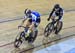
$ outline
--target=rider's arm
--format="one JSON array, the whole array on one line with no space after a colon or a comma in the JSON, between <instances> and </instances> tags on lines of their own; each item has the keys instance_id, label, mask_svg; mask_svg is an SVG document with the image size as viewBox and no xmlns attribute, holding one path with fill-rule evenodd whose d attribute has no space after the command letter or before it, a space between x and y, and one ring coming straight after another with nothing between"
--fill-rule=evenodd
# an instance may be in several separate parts
<instances>
[{"instance_id":1,"label":"rider's arm","mask_svg":"<svg viewBox=\"0 0 75 53\"><path fill-rule=\"evenodd\" d=\"M54 7L50 14L48 19L49 21L54 11Z\"/></svg>"},{"instance_id":2,"label":"rider's arm","mask_svg":"<svg viewBox=\"0 0 75 53\"><path fill-rule=\"evenodd\" d=\"M24 19L21 24L21 26L24 24L25 20L26 19Z\"/></svg>"},{"instance_id":3,"label":"rider's arm","mask_svg":"<svg viewBox=\"0 0 75 53\"><path fill-rule=\"evenodd\" d=\"M27 19L27 16L24 16L24 20L23 18L22 22L20 26L22 26Z\"/></svg>"}]
</instances>

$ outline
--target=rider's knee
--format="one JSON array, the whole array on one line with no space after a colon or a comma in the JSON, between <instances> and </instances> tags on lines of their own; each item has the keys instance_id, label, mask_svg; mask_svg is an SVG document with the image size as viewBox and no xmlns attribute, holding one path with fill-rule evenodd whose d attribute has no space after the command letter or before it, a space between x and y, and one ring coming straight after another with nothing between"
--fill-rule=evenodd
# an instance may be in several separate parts
<instances>
[{"instance_id":1,"label":"rider's knee","mask_svg":"<svg viewBox=\"0 0 75 53\"><path fill-rule=\"evenodd\" d=\"M28 19L25 25L25 27L29 27L31 25L31 21L30 23Z\"/></svg>"}]
</instances>

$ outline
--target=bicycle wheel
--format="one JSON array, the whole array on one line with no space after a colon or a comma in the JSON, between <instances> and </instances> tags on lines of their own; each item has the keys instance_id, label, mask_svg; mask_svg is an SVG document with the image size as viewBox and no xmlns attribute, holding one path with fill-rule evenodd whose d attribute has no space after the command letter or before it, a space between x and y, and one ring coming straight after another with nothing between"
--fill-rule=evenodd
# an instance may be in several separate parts
<instances>
[{"instance_id":1,"label":"bicycle wheel","mask_svg":"<svg viewBox=\"0 0 75 53\"><path fill-rule=\"evenodd\" d=\"M44 34L45 37L48 37L51 33L53 29L53 25L52 22L50 23L45 27Z\"/></svg>"},{"instance_id":2,"label":"bicycle wheel","mask_svg":"<svg viewBox=\"0 0 75 53\"><path fill-rule=\"evenodd\" d=\"M29 34L29 38L28 40L29 44L31 41L33 43L35 40L37 36L38 32L38 30L35 31Z\"/></svg>"},{"instance_id":3,"label":"bicycle wheel","mask_svg":"<svg viewBox=\"0 0 75 53\"><path fill-rule=\"evenodd\" d=\"M25 35L24 32L22 32L18 35L17 36L14 42L14 47L17 48L21 45L23 41L22 42L22 37Z\"/></svg>"},{"instance_id":4,"label":"bicycle wheel","mask_svg":"<svg viewBox=\"0 0 75 53\"><path fill-rule=\"evenodd\" d=\"M59 22L57 22L55 33L56 34L58 34L62 28L63 24L60 20Z\"/></svg>"},{"instance_id":5,"label":"bicycle wheel","mask_svg":"<svg viewBox=\"0 0 75 53\"><path fill-rule=\"evenodd\" d=\"M34 33L34 35L32 36L33 38L32 37L33 41L34 42L38 34L38 30L37 29Z\"/></svg>"}]
</instances>

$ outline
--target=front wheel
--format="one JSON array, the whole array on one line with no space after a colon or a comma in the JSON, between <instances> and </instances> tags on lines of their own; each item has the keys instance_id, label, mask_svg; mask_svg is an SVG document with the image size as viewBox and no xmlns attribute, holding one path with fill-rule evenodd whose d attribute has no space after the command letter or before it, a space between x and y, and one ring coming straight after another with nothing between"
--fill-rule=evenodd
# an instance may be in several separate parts
<instances>
[{"instance_id":1,"label":"front wheel","mask_svg":"<svg viewBox=\"0 0 75 53\"><path fill-rule=\"evenodd\" d=\"M19 34L18 35L15 40L14 43L14 47L16 48L20 47L20 46L22 43L22 37L24 36L24 32L22 32Z\"/></svg>"},{"instance_id":2,"label":"front wheel","mask_svg":"<svg viewBox=\"0 0 75 53\"><path fill-rule=\"evenodd\" d=\"M53 26L52 22L48 24L45 28L44 32L44 36L47 37L51 34L52 31L54 26Z\"/></svg>"},{"instance_id":3,"label":"front wheel","mask_svg":"<svg viewBox=\"0 0 75 53\"><path fill-rule=\"evenodd\" d=\"M14 43L15 48L18 48L22 43L23 42L19 39L16 39Z\"/></svg>"}]
</instances>

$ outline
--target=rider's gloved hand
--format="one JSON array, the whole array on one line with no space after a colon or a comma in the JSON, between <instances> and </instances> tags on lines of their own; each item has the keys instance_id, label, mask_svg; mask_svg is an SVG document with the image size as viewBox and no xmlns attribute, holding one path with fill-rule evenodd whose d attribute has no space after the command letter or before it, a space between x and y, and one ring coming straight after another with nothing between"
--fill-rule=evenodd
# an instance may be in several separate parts
<instances>
[{"instance_id":1,"label":"rider's gloved hand","mask_svg":"<svg viewBox=\"0 0 75 53\"><path fill-rule=\"evenodd\" d=\"M49 19L48 17L47 21L51 20Z\"/></svg>"}]
</instances>

